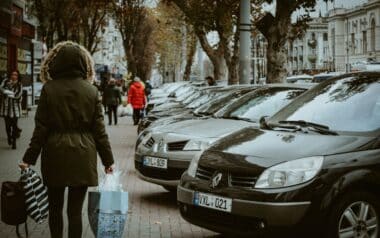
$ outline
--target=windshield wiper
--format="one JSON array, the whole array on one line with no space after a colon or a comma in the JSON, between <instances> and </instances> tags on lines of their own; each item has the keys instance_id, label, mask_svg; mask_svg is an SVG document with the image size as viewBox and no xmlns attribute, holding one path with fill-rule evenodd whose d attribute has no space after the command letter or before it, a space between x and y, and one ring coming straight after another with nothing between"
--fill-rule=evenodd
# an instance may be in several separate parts
<instances>
[{"instance_id":1,"label":"windshield wiper","mask_svg":"<svg viewBox=\"0 0 380 238\"><path fill-rule=\"evenodd\" d=\"M334 135L338 135L338 133L334 131L330 130L328 126L311 122L309 122L302 120L288 120L286 121L280 121L277 123L282 124L286 124L299 126L303 128L308 128L312 130L321 134ZM278 125L277 125L275 126L282 127Z\"/></svg>"},{"instance_id":2,"label":"windshield wiper","mask_svg":"<svg viewBox=\"0 0 380 238\"><path fill-rule=\"evenodd\" d=\"M256 122L256 121L249 118L234 116L224 116L221 118L225 119L240 120L246 121L249 122Z\"/></svg>"}]
</instances>

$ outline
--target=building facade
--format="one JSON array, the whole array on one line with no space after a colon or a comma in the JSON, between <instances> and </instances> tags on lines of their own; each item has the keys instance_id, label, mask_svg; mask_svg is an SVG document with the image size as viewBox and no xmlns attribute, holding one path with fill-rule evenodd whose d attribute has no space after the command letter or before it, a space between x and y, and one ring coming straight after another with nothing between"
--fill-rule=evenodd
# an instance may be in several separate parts
<instances>
[{"instance_id":1,"label":"building facade","mask_svg":"<svg viewBox=\"0 0 380 238\"><path fill-rule=\"evenodd\" d=\"M364 4L351 9L340 8L336 8L329 11L328 16L329 47L330 48L328 57L333 60L334 71L351 71L351 65L359 62L380 61L380 0L369 0Z\"/></svg>"},{"instance_id":2,"label":"building facade","mask_svg":"<svg viewBox=\"0 0 380 238\"><path fill-rule=\"evenodd\" d=\"M325 71L329 70L330 64L328 57L329 46L328 45L328 26L326 18L322 17L313 19L310 23L304 35L300 38L298 38L293 41L288 43L288 72L295 74L297 73L310 72L316 72Z\"/></svg>"},{"instance_id":3,"label":"building facade","mask_svg":"<svg viewBox=\"0 0 380 238\"><path fill-rule=\"evenodd\" d=\"M93 55L95 64L105 66L107 66L109 73L116 75L125 74L126 70L126 63L122 37L118 29L117 29L115 21L111 18L108 18L108 24L100 34L101 34L101 41L99 45L99 50Z\"/></svg>"},{"instance_id":4,"label":"building facade","mask_svg":"<svg viewBox=\"0 0 380 238\"><path fill-rule=\"evenodd\" d=\"M0 2L0 75L2 76L13 70L19 70L22 77L22 82L26 87L32 83L33 75L33 44L32 42L35 36L35 27L25 16L25 1L21 0L4 0Z\"/></svg>"}]
</instances>

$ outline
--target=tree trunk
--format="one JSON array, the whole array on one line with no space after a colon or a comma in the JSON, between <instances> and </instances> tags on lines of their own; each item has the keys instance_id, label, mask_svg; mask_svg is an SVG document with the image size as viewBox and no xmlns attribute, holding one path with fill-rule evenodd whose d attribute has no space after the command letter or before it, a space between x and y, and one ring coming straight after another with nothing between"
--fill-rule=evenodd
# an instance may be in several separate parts
<instances>
[{"instance_id":1,"label":"tree trunk","mask_svg":"<svg viewBox=\"0 0 380 238\"><path fill-rule=\"evenodd\" d=\"M222 46L220 44L219 46L216 50L211 47L208 41L205 33L200 31L196 31L196 35L198 36L201 46L208 56L214 67L214 79L217 80L227 80L227 70L228 72L227 64L225 59L224 50Z\"/></svg>"},{"instance_id":2,"label":"tree trunk","mask_svg":"<svg viewBox=\"0 0 380 238\"><path fill-rule=\"evenodd\" d=\"M228 84L230 85L234 85L239 83L239 57L240 37L239 32L236 28L236 30L234 34L234 45L233 49L232 56L229 61L228 70L229 74L228 79Z\"/></svg>"},{"instance_id":3,"label":"tree trunk","mask_svg":"<svg viewBox=\"0 0 380 238\"><path fill-rule=\"evenodd\" d=\"M214 78L217 82L219 80L222 81L226 81L228 72L227 71L228 67L225 58L221 55L211 58L210 59L213 64L214 68Z\"/></svg>"},{"instance_id":4,"label":"tree trunk","mask_svg":"<svg viewBox=\"0 0 380 238\"><path fill-rule=\"evenodd\" d=\"M189 81L190 79L191 72L191 68L193 64L194 58L195 52L196 54L196 49L197 41L195 36L193 36L191 37L190 48L188 52L186 65L184 75L184 81Z\"/></svg>"},{"instance_id":5,"label":"tree trunk","mask_svg":"<svg viewBox=\"0 0 380 238\"><path fill-rule=\"evenodd\" d=\"M283 83L287 75L287 70L286 66L287 62L287 53L285 49L285 47L278 47L274 46L279 43L278 42L269 40L268 42L267 53L267 83Z\"/></svg>"}]
</instances>

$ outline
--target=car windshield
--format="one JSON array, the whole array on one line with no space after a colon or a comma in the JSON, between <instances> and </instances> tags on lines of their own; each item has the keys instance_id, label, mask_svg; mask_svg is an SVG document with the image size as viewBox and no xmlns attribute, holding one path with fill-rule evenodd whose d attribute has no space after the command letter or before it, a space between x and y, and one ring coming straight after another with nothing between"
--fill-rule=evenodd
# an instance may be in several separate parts
<instances>
[{"instance_id":1,"label":"car windshield","mask_svg":"<svg viewBox=\"0 0 380 238\"><path fill-rule=\"evenodd\" d=\"M182 102L184 105L188 105L189 104L195 100L199 97L200 97L201 93L200 92L196 92L194 93L188 97Z\"/></svg>"},{"instance_id":2,"label":"car windshield","mask_svg":"<svg viewBox=\"0 0 380 238\"><path fill-rule=\"evenodd\" d=\"M233 103L222 113L219 111L216 116L226 118L248 119L251 121L258 121L263 116L271 116L294 99L305 91L305 89L296 89L288 88L275 87L271 88L268 88L257 90L244 96L234 103Z\"/></svg>"},{"instance_id":3,"label":"car windshield","mask_svg":"<svg viewBox=\"0 0 380 238\"><path fill-rule=\"evenodd\" d=\"M193 101L187 106L185 107L190 108L192 108L190 109L196 108L203 104L207 102L212 98L214 94L206 94L197 99Z\"/></svg>"},{"instance_id":4,"label":"car windshield","mask_svg":"<svg viewBox=\"0 0 380 238\"><path fill-rule=\"evenodd\" d=\"M331 75L326 75L322 76L315 76L312 81L317 83L322 82L328 79L334 77Z\"/></svg>"},{"instance_id":5,"label":"car windshield","mask_svg":"<svg viewBox=\"0 0 380 238\"><path fill-rule=\"evenodd\" d=\"M224 94L220 95L219 95L214 99L212 101L201 106L194 111L197 114L204 114L211 115L216 112L216 111L222 107L229 101L230 101L230 97L232 94L233 93L229 93L225 95Z\"/></svg>"},{"instance_id":6,"label":"car windshield","mask_svg":"<svg viewBox=\"0 0 380 238\"><path fill-rule=\"evenodd\" d=\"M379 74L367 74L363 75L356 75L343 78L336 80L331 80L324 82L311 90L275 115L270 121L276 122L283 121L305 121L324 125L335 131L345 131L358 132L373 131L380 128L380 79Z\"/></svg>"}]
</instances>

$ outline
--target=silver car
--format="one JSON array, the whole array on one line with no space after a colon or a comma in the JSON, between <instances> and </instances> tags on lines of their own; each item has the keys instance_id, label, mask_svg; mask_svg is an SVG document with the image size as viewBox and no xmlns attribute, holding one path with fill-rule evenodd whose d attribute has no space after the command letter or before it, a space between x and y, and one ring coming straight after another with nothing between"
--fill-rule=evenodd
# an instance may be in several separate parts
<instances>
[{"instance_id":1,"label":"silver car","mask_svg":"<svg viewBox=\"0 0 380 238\"><path fill-rule=\"evenodd\" d=\"M174 191L179 183L182 174L188 167L195 154L207 148L215 141L221 138L245 127L255 126L261 117L266 116L271 116L298 96L307 90L311 86L299 85L280 84L261 87L245 95L236 101L223 108L216 113L214 118L199 120L196 119L183 121L159 127L155 127L152 131L143 131L137 141L135 156L135 167L140 178L146 181L161 185L169 191Z\"/></svg>"}]
</instances>

